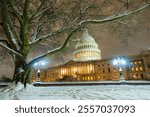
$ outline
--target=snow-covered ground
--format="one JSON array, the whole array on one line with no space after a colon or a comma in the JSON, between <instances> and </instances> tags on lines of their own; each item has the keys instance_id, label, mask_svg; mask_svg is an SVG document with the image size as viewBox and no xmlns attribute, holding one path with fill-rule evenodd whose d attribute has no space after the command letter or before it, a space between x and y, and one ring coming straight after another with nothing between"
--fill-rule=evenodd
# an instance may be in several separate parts
<instances>
[{"instance_id":1,"label":"snow-covered ground","mask_svg":"<svg viewBox=\"0 0 150 117\"><path fill-rule=\"evenodd\" d=\"M0 87L0 99L7 100L7 99L26 100L49 100L85 100L89 99L94 100L96 99L101 100L110 100L121 99L125 100L130 99L150 99L150 85L108 85L101 85L83 86L59 86L41 87L35 87L31 85L27 85L29 86L25 89L22 89L22 86L18 84L18 86L9 91L1 89Z\"/></svg>"}]
</instances>

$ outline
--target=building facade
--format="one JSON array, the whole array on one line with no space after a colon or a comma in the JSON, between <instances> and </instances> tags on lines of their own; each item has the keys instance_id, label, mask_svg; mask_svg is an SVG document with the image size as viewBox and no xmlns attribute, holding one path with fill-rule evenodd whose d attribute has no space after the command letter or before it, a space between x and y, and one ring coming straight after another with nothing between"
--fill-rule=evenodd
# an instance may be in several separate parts
<instances>
[{"instance_id":1,"label":"building facade","mask_svg":"<svg viewBox=\"0 0 150 117\"><path fill-rule=\"evenodd\" d=\"M114 59L116 59L116 57L107 58L105 59L101 59L101 52L98 48L98 46L93 38L88 34L87 30L86 29L82 37L78 42L75 48L74 55L74 60L72 60L62 65L52 68L46 70L42 70L41 73L40 78L42 82L47 82L66 81L93 81L112 80L120 80L120 74L119 67L123 68L122 69L122 74L125 80L150 80L150 49L144 50L138 55L130 56L119 56L119 58L125 59L126 63L126 64L121 66L117 66L113 64ZM34 75L33 80L33 82L36 81L36 75Z\"/></svg>"},{"instance_id":2,"label":"building facade","mask_svg":"<svg viewBox=\"0 0 150 117\"><path fill-rule=\"evenodd\" d=\"M65 64L52 68L45 70L41 71L41 81L44 82L66 81L92 81L111 80L119 80L120 78L119 67L113 65L113 60L115 59L113 56L112 58L102 59L100 60L84 61L79 62L75 61L70 61ZM122 66L122 70L123 75L126 80L150 80L150 50L146 50L146 51L134 56L122 57L123 58L126 60L127 60L126 65ZM35 77L32 79L35 80Z\"/></svg>"}]
</instances>

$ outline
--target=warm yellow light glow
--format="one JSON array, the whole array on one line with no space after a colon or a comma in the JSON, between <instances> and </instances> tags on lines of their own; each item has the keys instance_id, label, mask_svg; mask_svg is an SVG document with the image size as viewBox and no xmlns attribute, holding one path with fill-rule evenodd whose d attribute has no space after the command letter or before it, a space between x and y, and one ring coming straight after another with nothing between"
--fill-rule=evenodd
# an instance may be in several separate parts
<instances>
[{"instance_id":1,"label":"warm yellow light glow","mask_svg":"<svg viewBox=\"0 0 150 117\"><path fill-rule=\"evenodd\" d=\"M140 71L143 71L143 69L144 68L140 67Z\"/></svg>"},{"instance_id":2,"label":"warm yellow light glow","mask_svg":"<svg viewBox=\"0 0 150 117\"><path fill-rule=\"evenodd\" d=\"M89 76L88 77L89 82L91 80Z\"/></svg>"},{"instance_id":3,"label":"warm yellow light glow","mask_svg":"<svg viewBox=\"0 0 150 117\"><path fill-rule=\"evenodd\" d=\"M92 64L90 64L90 65L90 69L92 72L93 68Z\"/></svg>"},{"instance_id":4,"label":"warm yellow light glow","mask_svg":"<svg viewBox=\"0 0 150 117\"><path fill-rule=\"evenodd\" d=\"M136 75L134 74L131 76L134 78L136 78Z\"/></svg>"},{"instance_id":5,"label":"warm yellow light glow","mask_svg":"<svg viewBox=\"0 0 150 117\"><path fill-rule=\"evenodd\" d=\"M139 67L136 67L136 71L139 71L138 68Z\"/></svg>"},{"instance_id":6,"label":"warm yellow light glow","mask_svg":"<svg viewBox=\"0 0 150 117\"><path fill-rule=\"evenodd\" d=\"M131 68L133 72L134 70L135 72L134 67Z\"/></svg>"}]
</instances>

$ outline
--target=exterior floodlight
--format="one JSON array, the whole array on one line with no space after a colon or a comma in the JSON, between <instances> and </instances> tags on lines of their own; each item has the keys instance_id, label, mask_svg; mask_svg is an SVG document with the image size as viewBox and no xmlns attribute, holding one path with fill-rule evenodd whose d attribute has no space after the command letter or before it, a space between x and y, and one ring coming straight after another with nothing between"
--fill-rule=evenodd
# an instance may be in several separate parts
<instances>
[{"instance_id":1,"label":"exterior floodlight","mask_svg":"<svg viewBox=\"0 0 150 117\"><path fill-rule=\"evenodd\" d=\"M113 65L117 65L117 61L116 58L113 62Z\"/></svg>"},{"instance_id":2,"label":"exterior floodlight","mask_svg":"<svg viewBox=\"0 0 150 117\"><path fill-rule=\"evenodd\" d=\"M119 66L126 65L126 61L122 58L120 59L119 57L113 61L113 65Z\"/></svg>"},{"instance_id":3,"label":"exterior floodlight","mask_svg":"<svg viewBox=\"0 0 150 117\"><path fill-rule=\"evenodd\" d=\"M34 66L37 66L38 64L39 63L34 63Z\"/></svg>"},{"instance_id":4,"label":"exterior floodlight","mask_svg":"<svg viewBox=\"0 0 150 117\"><path fill-rule=\"evenodd\" d=\"M44 61L40 61L35 63L34 64L33 66L38 69L39 68L46 65L46 62Z\"/></svg>"},{"instance_id":5,"label":"exterior floodlight","mask_svg":"<svg viewBox=\"0 0 150 117\"><path fill-rule=\"evenodd\" d=\"M43 61L41 63L42 67L43 66L47 63Z\"/></svg>"},{"instance_id":6,"label":"exterior floodlight","mask_svg":"<svg viewBox=\"0 0 150 117\"><path fill-rule=\"evenodd\" d=\"M126 61L123 59L121 59L121 64L124 65L126 64Z\"/></svg>"}]
</instances>

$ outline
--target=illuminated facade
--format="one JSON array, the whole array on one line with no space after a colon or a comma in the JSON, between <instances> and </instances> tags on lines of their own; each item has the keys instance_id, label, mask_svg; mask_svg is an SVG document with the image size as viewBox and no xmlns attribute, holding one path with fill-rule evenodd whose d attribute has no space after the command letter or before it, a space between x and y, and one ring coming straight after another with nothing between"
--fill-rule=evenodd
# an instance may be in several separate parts
<instances>
[{"instance_id":1,"label":"illuminated facade","mask_svg":"<svg viewBox=\"0 0 150 117\"><path fill-rule=\"evenodd\" d=\"M111 80L119 80L120 78L119 71L118 67L114 66L113 63L114 57L110 58L98 60L84 61L70 61L65 64L52 68L42 71L41 76L41 81L46 82L65 81L92 81ZM125 66L122 66L123 71L123 75L126 80L150 80L150 49L146 49L148 50L143 51L138 55L130 56L126 57L122 56L127 62ZM33 78L34 80L36 79L34 78Z\"/></svg>"},{"instance_id":2,"label":"illuminated facade","mask_svg":"<svg viewBox=\"0 0 150 117\"><path fill-rule=\"evenodd\" d=\"M113 60L114 62L115 57L108 58L104 59L101 59L101 53L99 49L98 50L98 46L93 37L92 37L88 34L87 30L84 30L83 36L79 39L74 52L74 60L70 61L65 64L56 67L41 71L41 76L40 78L42 82L47 82L66 81L92 81L111 80L120 80L120 77L119 66L113 65ZM122 58L126 61L126 65L122 66L122 73L125 80L150 80L150 49L149 49L142 51L139 55L124 57L126 56L120 56L120 58ZM33 82L36 81L36 75L34 75L33 80Z\"/></svg>"}]
</instances>

